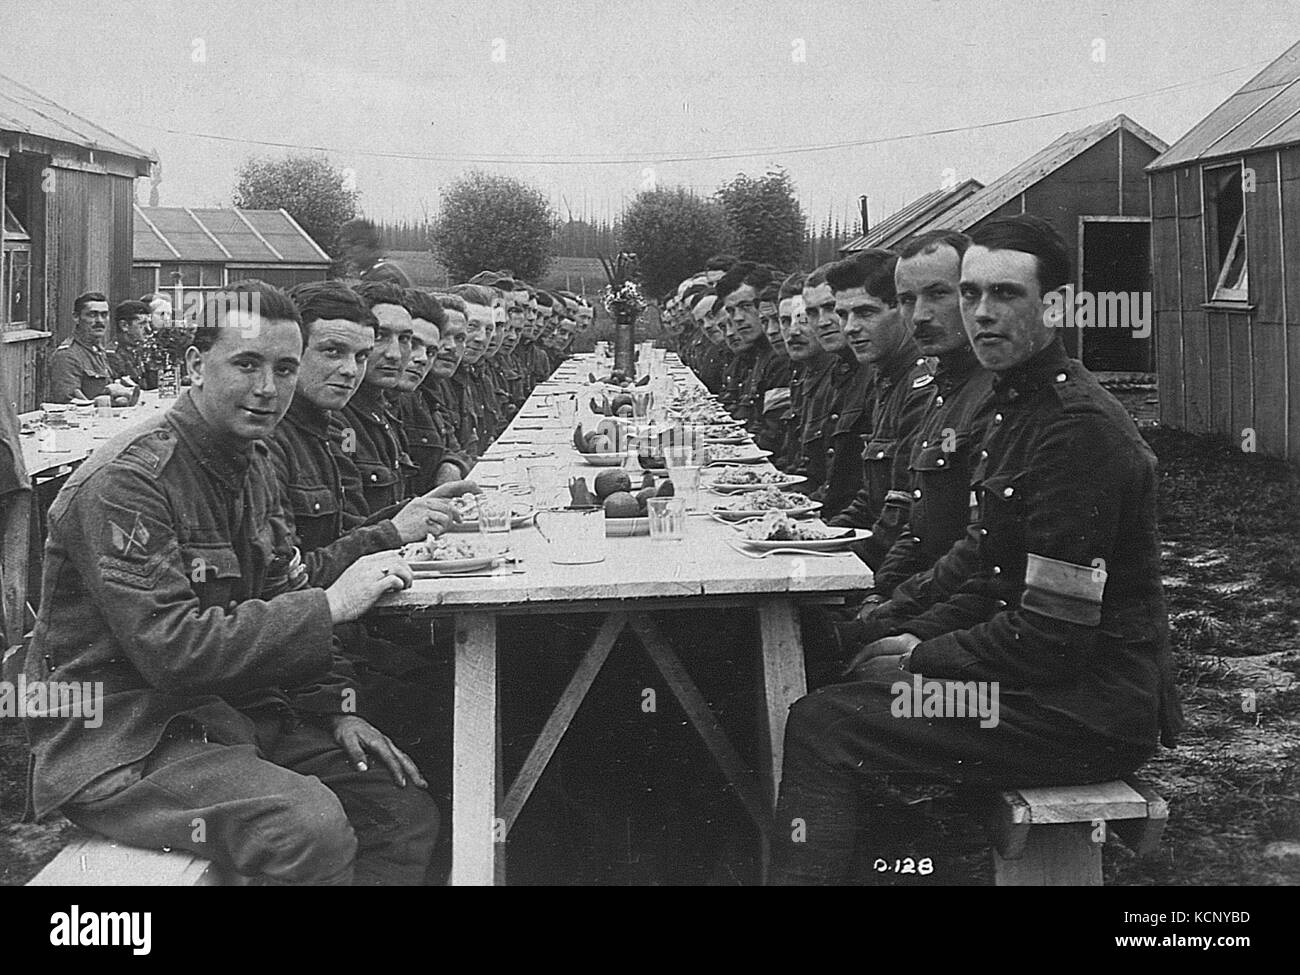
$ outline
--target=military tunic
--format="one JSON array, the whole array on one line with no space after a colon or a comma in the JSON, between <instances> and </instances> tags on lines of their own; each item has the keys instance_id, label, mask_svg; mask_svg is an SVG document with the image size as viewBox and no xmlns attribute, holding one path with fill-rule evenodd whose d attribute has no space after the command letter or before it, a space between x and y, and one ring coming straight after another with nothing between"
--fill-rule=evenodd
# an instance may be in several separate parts
<instances>
[{"instance_id":1,"label":"military tunic","mask_svg":"<svg viewBox=\"0 0 1300 975\"><path fill-rule=\"evenodd\" d=\"M117 376L104 350L73 336L59 345L50 359L50 401L56 403L68 403L78 394L86 399L91 400L106 393L108 386Z\"/></svg>"},{"instance_id":2,"label":"military tunic","mask_svg":"<svg viewBox=\"0 0 1300 975\"><path fill-rule=\"evenodd\" d=\"M870 365L855 362L843 384L835 389L829 404L831 411L822 422L823 441L825 445L825 471L820 489L813 496L822 503L821 518L832 518L852 501L861 486L863 473L860 455L862 437L870 432L871 402L874 396L875 372Z\"/></svg>"},{"instance_id":3,"label":"military tunic","mask_svg":"<svg viewBox=\"0 0 1300 975\"><path fill-rule=\"evenodd\" d=\"M402 446L399 430L400 424L382 388L363 382L349 402L339 414L339 422L344 429L343 450L352 454L360 476L367 514L374 514L404 502L409 496L408 481L417 470Z\"/></svg>"},{"instance_id":4,"label":"military tunic","mask_svg":"<svg viewBox=\"0 0 1300 975\"><path fill-rule=\"evenodd\" d=\"M850 351L844 350L828 355L824 364L810 370L811 377L805 388L804 419L801 435L801 465L798 472L809 479L802 489L806 492L818 492L827 482L829 464L834 455L828 452L831 437L840 423L843 403L849 403L849 419L857 421L865 407L865 394L854 384L861 381L860 366ZM863 400L856 404L855 387Z\"/></svg>"},{"instance_id":5,"label":"military tunic","mask_svg":"<svg viewBox=\"0 0 1300 975\"><path fill-rule=\"evenodd\" d=\"M969 484L993 411L991 400L993 375L981 367L969 345L940 358L934 381L926 386L931 396L913 442L909 461L912 501L908 522L876 572L874 583L876 594L887 597L897 585L915 573L927 570L964 534L971 517L972 504Z\"/></svg>"},{"instance_id":6,"label":"military tunic","mask_svg":"<svg viewBox=\"0 0 1300 975\"><path fill-rule=\"evenodd\" d=\"M897 356L877 371L868 433L862 436L862 486L851 503L830 521L830 525L871 529L872 536L855 549L868 565L876 570L908 520L912 501L909 468L911 446L929 400L928 386L933 380L923 359L916 359L916 346L909 341Z\"/></svg>"},{"instance_id":7,"label":"military tunic","mask_svg":"<svg viewBox=\"0 0 1300 975\"><path fill-rule=\"evenodd\" d=\"M459 444L446 414L441 412L434 393L426 383L414 390L398 395L398 412L406 450L419 471L412 479L411 490L413 495L424 495L437 486L436 480L438 471L443 464L451 464L459 468L462 478L468 474L471 465L459 452Z\"/></svg>"}]
</instances>

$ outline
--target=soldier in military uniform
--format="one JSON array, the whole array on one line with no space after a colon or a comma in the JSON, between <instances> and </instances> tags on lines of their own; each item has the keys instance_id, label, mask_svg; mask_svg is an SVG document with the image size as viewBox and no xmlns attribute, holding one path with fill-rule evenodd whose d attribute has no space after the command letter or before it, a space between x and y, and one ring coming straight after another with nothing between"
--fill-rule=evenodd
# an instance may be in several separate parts
<instances>
[{"instance_id":1,"label":"soldier in military uniform","mask_svg":"<svg viewBox=\"0 0 1300 975\"><path fill-rule=\"evenodd\" d=\"M373 514L400 504L410 496L408 482L418 471L403 447L399 421L387 396L395 389L410 356L413 327L403 290L390 282L364 282L353 289L368 306L378 322L376 340L359 387L340 412L339 419L344 431L344 448L351 451L359 473L367 512Z\"/></svg>"},{"instance_id":2,"label":"soldier in military uniform","mask_svg":"<svg viewBox=\"0 0 1300 975\"><path fill-rule=\"evenodd\" d=\"M732 357L725 344L725 336L722 326L722 315L714 314L713 309L720 304L711 290L701 294L692 310L692 315L699 324L703 338L701 348L696 357L695 374L709 392L719 395L723 392L727 379L727 369Z\"/></svg>"},{"instance_id":3,"label":"soldier in military uniform","mask_svg":"<svg viewBox=\"0 0 1300 975\"><path fill-rule=\"evenodd\" d=\"M805 390L813 361L828 359L808 325L801 294L804 275L797 273L789 276L782 284L778 293L778 322L782 343L791 361L790 396L780 417L784 430L781 448L774 455L771 462L782 471L791 472L798 470L802 456L802 430Z\"/></svg>"},{"instance_id":4,"label":"soldier in military uniform","mask_svg":"<svg viewBox=\"0 0 1300 975\"><path fill-rule=\"evenodd\" d=\"M908 462L911 442L928 400L925 388L929 374L910 335L911 321L900 313L894 279L897 257L893 252L872 249L858 253L827 272L849 345L861 365L873 371L873 386L868 410L858 434L861 451L861 486L851 503L828 521L830 525L871 529L871 536L854 549L871 568L877 568L907 520L911 502ZM847 436L839 451L843 458L853 453L854 446Z\"/></svg>"},{"instance_id":5,"label":"soldier in military uniform","mask_svg":"<svg viewBox=\"0 0 1300 975\"><path fill-rule=\"evenodd\" d=\"M100 292L87 292L74 299L74 334L57 347L50 360L50 401L56 403L89 402L106 393L115 397L130 397L134 391L132 386L120 383L104 349L109 319L109 305L106 297Z\"/></svg>"},{"instance_id":6,"label":"soldier in military uniform","mask_svg":"<svg viewBox=\"0 0 1300 975\"><path fill-rule=\"evenodd\" d=\"M860 366L842 330L833 292L825 277L835 262L829 262L812 271L805 280L802 295L810 327L829 356L829 365L806 387L801 474L809 479L804 488L823 503L823 511L827 517L839 512L833 505L848 505L856 492L861 474L857 451L844 445L857 435L867 409L871 371ZM832 495L829 506L825 499L828 493Z\"/></svg>"},{"instance_id":7,"label":"soldier in military uniform","mask_svg":"<svg viewBox=\"0 0 1300 975\"><path fill-rule=\"evenodd\" d=\"M447 323L441 331L438 350L433 357L429 373L421 387L426 393L426 398L433 410L434 419L448 445L455 445L455 452L472 466L477 457L477 435L474 417L462 411L462 396L465 386L455 384L453 380L461 371L461 365L466 352L468 336L466 306L461 297L451 294L435 294L447 317Z\"/></svg>"},{"instance_id":8,"label":"soldier in military uniform","mask_svg":"<svg viewBox=\"0 0 1300 975\"><path fill-rule=\"evenodd\" d=\"M966 329L981 364L995 374L993 422L972 478L980 501L972 530L926 573L907 581L881 613L889 618L881 637L858 652L851 682L823 688L794 703L787 728L783 779L776 817L773 881L779 884L837 883L847 879L861 825L859 799L893 772L999 788L1103 781L1131 772L1177 735L1182 720L1171 676L1156 520L1156 461L1127 413L1080 364L1067 358L1056 330L1059 289L1071 279L1068 247L1042 219L1025 215L993 220L975 230L961 265L961 307ZM908 717L897 706L900 693L912 696L913 674L920 680L990 685L1000 692L987 717L957 711ZM867 857L874 857L884 826L878 819L861 831Z\"/></svg>"},{"instance_id":9,"label":"soldier in military uniform","mask_svg":"<svg viewBox=\"0 0 1300 975\"><path fill-rule=\"evenodd\" d=\"M768 393L778 389L789 391L790 363L788 357L772 348L765 335L759 310L761 293L774 283L770 268L743 261L726 273L715 287L726 311L728 344L744 376L731 412L736 419L743 420L760 448L774 451L781 445L780 410L766 398Z\"/></svg>"},{"instance_id":10,"label":"soldier in military uniform","mask_svg":"<svg viewBox=\"0 0 1300 975\"><path fill-rule=\"evenodd\" d=\"M467 320L467 332L464 356L451 381L460 418L459 439L470 460L475 461L493 442L500 431L500 416L494 387L486 386L483 379L481 363L489 344L493 328L490 291L475 285L457 285L452 292L464 302Z\"/></svg>"},{"instance_id":11,"label":"soldier in military uniform","mask_svg":"<svg viewBox=\"0 0 1300 975\"><path fill-rule=\"evenodd\" d=\"M32 799L38 818L58 808L76 824L132 846L185 849L244 875L282 884L416 884L422 882L435 840L437 811L414 764L353 710L352 678L332 636L334 625L360 617L382 594L411 584L411 572L395 551L364 556L325 589L310 586L292 545L265 441L290 404L302 345L297 312L285 294L255 281L231 290L258 298L257 313L210 302L186 359L193 385L170 410L108 441L74 473L51 507L40 613L25 662L28 687L47 681L91 682L103 687L102 726L88 727L84 716L50 711L28 715L27 729L34 753Z\"/></svg>"},{"instance_id":12,"label":"soldier in military uniform","mask_svg":"<svg viewBox=\"0 0 1300 975\"><path fill-rule=\"evenodd\" d=\"M146 390L157 389L157 372L146 363L144 346L149 334L149 324L152 314L148 305L142 301L128 300L118 304L114 310L115 343L106 353L112 371L122 380Z\"/></svg>"},{"instance_id":13,"label":"soldier in military uniform","mask_svg":"<svg viewBox=\"0 0 1300 975\"><path fill-rule=\"evenodd\" d=\"M929 401L912 443L909 464L912 500L907 523L875 572L874 587L865 609L888 598L898 584L914 574L929 569L965 532L971 514L970 475L981 454L983 436L992 416L991 393L992 375L980 366L962 324L958 290L961 260L969 239L956 231L940 230L920 235L900 245L896 281L901 308L922 356L938 357L933 382L917 379L929 392Z\"/></svg>"}]
</instances>

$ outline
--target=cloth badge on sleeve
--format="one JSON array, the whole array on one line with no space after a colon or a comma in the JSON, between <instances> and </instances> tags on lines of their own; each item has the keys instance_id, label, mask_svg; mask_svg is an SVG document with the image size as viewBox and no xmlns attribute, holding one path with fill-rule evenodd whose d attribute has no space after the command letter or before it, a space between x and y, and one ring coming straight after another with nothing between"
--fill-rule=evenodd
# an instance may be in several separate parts
<instances>
[{"instance_id":1,"label":"cloth badge on sleeve","mask_svg":"<svg viewBox=\"0 0 1300 975\"><path fill-rule=\"evenodd\" d=\"M1022 607L1039 614L1066 622L1087 626L1097 626L1101 620L1101 608L1107 573L1102 566L1084 566L1028 553Z\"/></svg>"}]
</instances>

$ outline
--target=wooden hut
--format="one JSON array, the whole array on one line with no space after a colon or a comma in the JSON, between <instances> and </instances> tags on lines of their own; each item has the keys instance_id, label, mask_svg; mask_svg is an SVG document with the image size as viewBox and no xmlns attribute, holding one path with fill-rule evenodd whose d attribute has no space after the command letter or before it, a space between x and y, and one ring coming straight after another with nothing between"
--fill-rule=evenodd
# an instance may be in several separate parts
<instances>
[{"instance_id":1,"label":"wooden hut","mask_svg":"<svg viewBox=\"0 0 1300 975\"><path fill-rule=\"evenodd\" d=\"M13 79L0 75L0 195L3 199L3 259L0 263L0 376L5 394L21 412L36 407L44 394L44 362L55 344L72 332L72 300L82 291L101 290L114 302L139 295L131 290L132 210L135 178L148 175L152 159L146 152L68 110Z\"/></svg>"},{"instance_id":2,"label":"wooden hut","mask_svg":"<svg viewBox=\"0 0 1300 975\"><path fill-rule=\"evenodd\" d=\"M132 268L132 289L136 297L148 292L163 292L173 296L174 305L179 310L203 293L217 290L240 279L257 278L286 290L301 282L326 279L331 259L285 210L243 210L232 208L134 207L134 254Z\"/></svg>"},{"instance_id":3,"label":"wooden hut","mask_svg":"<svg viewBox=\"0 0 1300 975\"><path fill-rule=\"evenodd\" d=\"M942 228L970 231L992 218L1030 212L1050 221L1071 247L1076 263L1075 294L1144 296L1150 310L1150 212L1145 167L1169 146L1123 114L1066 134L959 203L912 227L910 233ZM1067 351L1093 369L1126 372L1151 372L1155 361L1151 338L1134 337L1145 329L1105 327L1063 328Z\"/></svg>"},{"instance_id":4,"label":"wooden hut","mask_svg":"<svg viewBox=\"0 0 1300 975\"><path fill-rule=\"evenodd\" d=\"M1190 431L1224 433L1243 448L1300 461L1300 46L1298 42L1203 119L1148 167L1152 202L1157 350L1161 422Z\"/></svg>"}]
</instances>

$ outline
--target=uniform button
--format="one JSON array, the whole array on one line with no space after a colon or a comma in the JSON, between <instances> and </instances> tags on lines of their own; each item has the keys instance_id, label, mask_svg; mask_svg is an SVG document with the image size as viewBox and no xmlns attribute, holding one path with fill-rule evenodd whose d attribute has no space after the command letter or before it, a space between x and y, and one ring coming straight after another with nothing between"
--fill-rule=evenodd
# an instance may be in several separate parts
<instances>
[{"instance_id":1,"label":"uniform button","mask_svg":"<svg viewBox=\"0 0 1300 975\"><path fill-rule=\"evenodd\" d=\"M321 506L319 502L318 502L313 505L314 510L319 511Z\"/></svg>"},{"instance_id":2,"label":"uniform button","mask_svg":"<svg viewBox=\"0 0 1300 975\"><path fill-rule=\"evenodd\" d=\"M984 528L980 528L980 535L983 536L987 536L988 534L988 530Z\"/></svg>"},{"instance_id":3,"label":"uniform button","mask_svg":"<svg viewBox=\"0 0 1300 975\"><path fill-rule=\"evenodd\" d=\"M1058 373L1055 377L1055 382L1060 383L1065 382L1068 378L1066 373L1062 372L1063 373Z\"/></svg>"},{"instance_id":4,"label":"uniform button","mask_svg":"<svg viewBox=\"0 0 1300 975\"><path fill-rule=\"evenodd\" d=\"M938 458L936 461L936 466L943 466L945 462L943 458Z\"/></svg>"},{"instance_id":5,"label":"uniform button","mask_svg":"<svg viewBox=\"0 0 1300 975\"><path fill-rule=\"evenodd\" d=\"M996 423L1000 423L1003 419L1003 415L1000 412L995 414L994 421Z\"/></svg>"},{"instance_id":6,"label":"uniform button","mask_svg":"<svg viewBox=\"0 0 1300 975\"><path fill-rule=\"evenodd\" d=\"M883 451L881 451L877 453L876 457L877 459L881 459L885 456Z\"/></svg>"},{"instance_id":7,"label":"uniform button","mask_svg":"<svg viewBox=\"0 0 1300 975\"><path fill-rule=\"evenodd\" d=\"M826 452L828 456L833 456L834 452L834 448L827 448Z\"/></svg>"},{"instance_id":8,"label":"uniform button","mask_svg":"<svg viewBox=\"0 0 1300 975\"><path fill-rule=\"evenodd\" d=\"M999 575L1001 572L1001 567L996 565L992 567L992 573L995 575Z\"/></svg>"},{"instance_id":9,"label":"uniform button","mask_svg":"<svg viewBox=\"0 0 1300 975\"><path fill-rule=\"evenodd\" d=\"M929 444L928 439L927 441L923 441L922 445L922 448L926 448Z\"/></svg>"},{"instance_id":10,"label":"uniform button","mask_svg":"<svg viewBox=\"0 0 1300 975\"><path fill-rule=\"evenodd\" d=\"M372 473L370 477L371 481L377 481L377 474L373 473Z\"/></svg>"},{"instance_id":11,"label":"uniform button","mask_svg":"<svg viewBox=\"0 0 1300 975\"><path fill-rule=\"evenodd\" d=\"M982 450L980 455L982 459L987 459L988 455L988 454L987 450Z\"/></svg>"},{"instance_id":12,"label":"uniform button","mask_svg":"<svg viewBox=\"0 0 1300 975\"><path fill-rule=\"evenodd\" d=\"M919 488L913 491L913 497L916 499L920 499L922 496L922 492Z\"/></svg>"},{"instance_id":13,"label":"uniform button","mask_svg":"<svg viewBox=\"0 0 1300 975\"><path fill-rule=\"evenodd\" d=\"M832 414L829 419L833 422L837 421L839 419L839 415L837 414Z\"/></svg>"},{"instance_id":14,"label":"uniform button","mask_svg":"<svg viewBox=\"0 0 1300 975\"><path fill-rule=\"evenodd\" d=\"M935 399L936 405L942 405L944 400L942 395L937 395Z\"/></svg>"},{"instance_id":15,"label":"uniform button","mask_svg":"<svg viewBox=\"0 0 1300 975\"><path fill-rule=\"evenodd\" d=\"M1004 497L1009 498L1013 496L1014 492L1014 488L1009 486L1004 489L1003 494Z\"/></svg>"},{"instance_id":16,"label":"uniform button","mask_svg":"<svg viewBox=\"0 0 1300 975\"><path fill-rule=\"evenodd\" d=\"M998 600L997 603L1000 608L1006 608L1008 604L1006 600Z\"/></svg>"}]
</instances>

